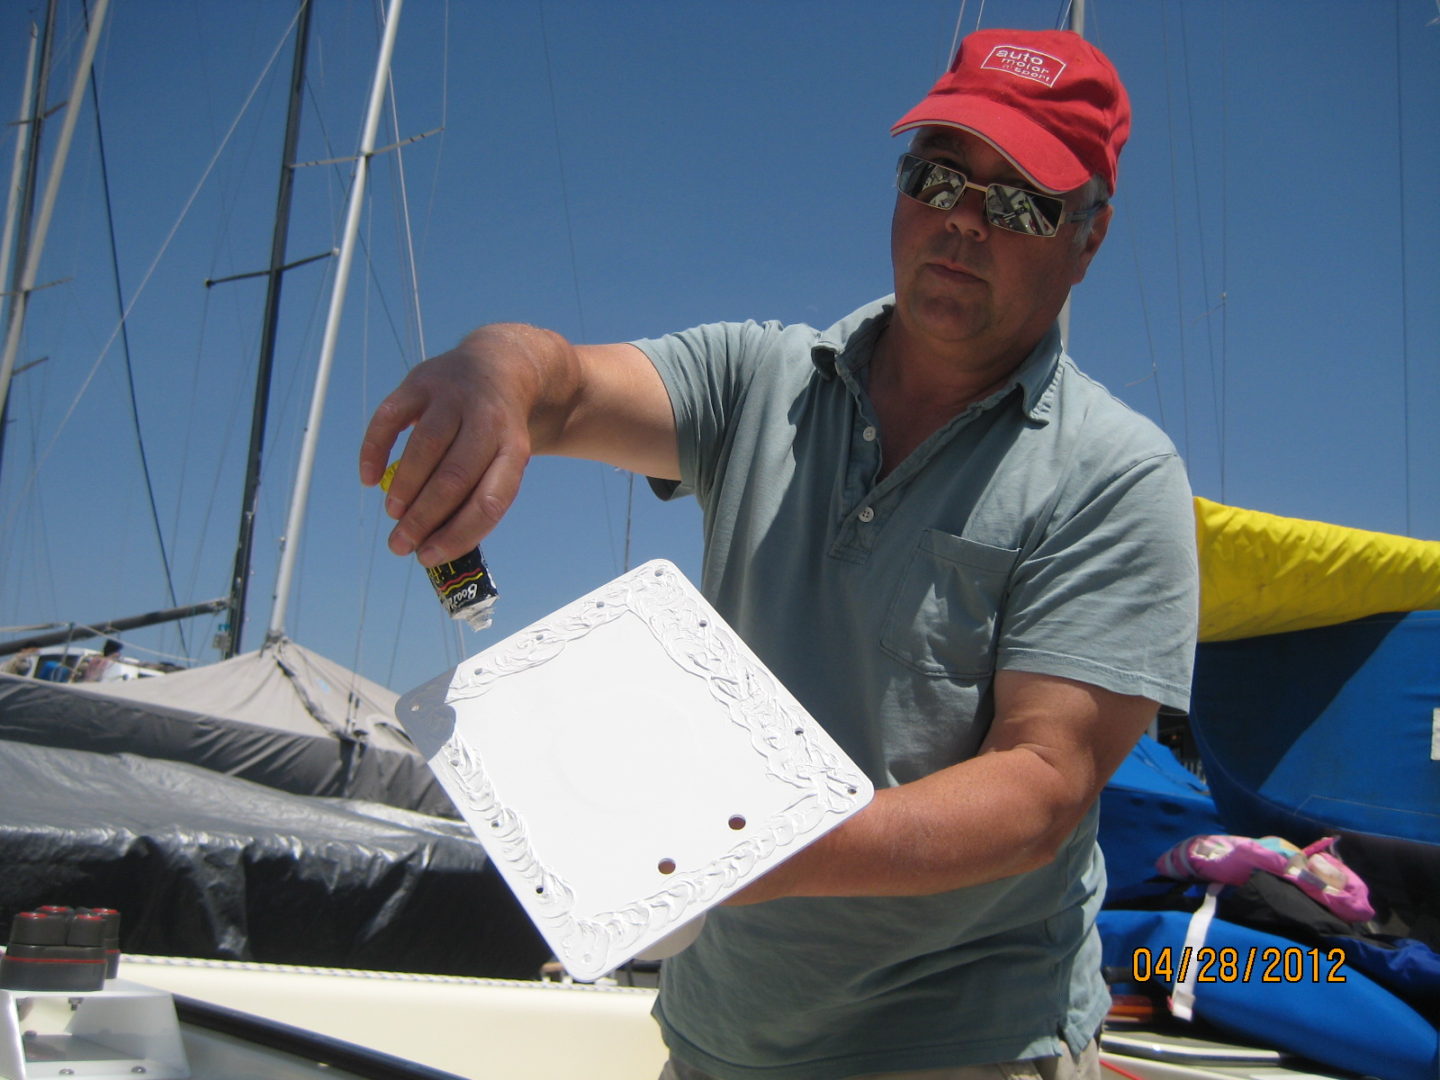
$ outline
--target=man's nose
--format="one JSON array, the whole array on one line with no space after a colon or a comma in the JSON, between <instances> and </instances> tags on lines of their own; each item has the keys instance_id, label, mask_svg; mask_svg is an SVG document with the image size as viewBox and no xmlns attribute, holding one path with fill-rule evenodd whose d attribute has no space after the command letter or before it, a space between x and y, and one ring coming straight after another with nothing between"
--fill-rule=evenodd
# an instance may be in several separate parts
<instances>
[{"instance_id":1,"label":"man's nose","mask_svg":"<svg viewBox=\"0 0 1440 1080\"><path fill-rule=\"evenodd\" d=\"M987 190L976 185L969 185L961 191L955 205L945 212L947 216L946 225L947 229L964 232L981 239L988 236L990 225L985 209Z\"/></svg>"}]
</instances>

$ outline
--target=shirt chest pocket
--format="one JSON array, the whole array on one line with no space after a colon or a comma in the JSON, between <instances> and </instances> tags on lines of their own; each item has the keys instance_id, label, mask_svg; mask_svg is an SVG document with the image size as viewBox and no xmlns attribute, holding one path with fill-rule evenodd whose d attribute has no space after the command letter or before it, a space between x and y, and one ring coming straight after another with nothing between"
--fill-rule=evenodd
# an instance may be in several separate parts
<instances>
[{"instance_id":1,"label":"shirt chest pocket","mask_svg":"<svg viewBox=\"0 0 1440 1080\"><path fill-rule=\"evenodd\" d=\"M974 680L990 676L994 668L995 641L1000 608L1019 550L988 545L937 530L924 529L903 570L881 629L880 643L885 652L925 675Z\"/></svg>"}]
</instances>

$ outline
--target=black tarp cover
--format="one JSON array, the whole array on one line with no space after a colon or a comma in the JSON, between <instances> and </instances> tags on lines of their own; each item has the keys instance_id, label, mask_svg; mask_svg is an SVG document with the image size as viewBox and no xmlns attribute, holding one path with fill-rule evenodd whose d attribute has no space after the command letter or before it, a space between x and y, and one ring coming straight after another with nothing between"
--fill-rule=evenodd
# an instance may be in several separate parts
<instances>
[{"instance_id":1,"label":"black tarp cover","mask_svg":"<svg viewBox=\"0 0 1440 1080\"><path fill-rule=\"evenodd\" d=\"M308 965L533 979L549 952L464 824L363 801L298 796L186 764L123 754L105 754L0 740L0 926L6 933L15 913L49 903L116 908L122 912L121 950L129 952Z\"/></svg>"},{"instance_id":2,"label":"black tarp cover","mask_svg":"<svg viewBox=\"0 0 1440 1080\"><path fill-rule=\"evenodd\" d=\"M293 793L364 799L431 814L457 816L447 796L392 715L396 694L289 640L282 639L254 652L224 662L156 678L109 684L68 685L0 674L0 739L109 753L127 753L194 764Z\"/></svg>"}]
</instances>

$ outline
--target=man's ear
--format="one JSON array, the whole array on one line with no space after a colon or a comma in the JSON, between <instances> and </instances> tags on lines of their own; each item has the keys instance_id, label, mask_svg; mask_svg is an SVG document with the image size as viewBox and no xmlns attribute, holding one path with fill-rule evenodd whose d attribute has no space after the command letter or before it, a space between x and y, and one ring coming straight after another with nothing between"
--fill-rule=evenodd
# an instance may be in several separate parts
<instances>
[{"instance_id":1,"label":"man's ear","mask_svg":"<svg viewBox=\"0 0 1440 1080\"><path fill-rule=\"evenodd\" d=\"M1085 239L1077 255L1074 275L1071 282L1072 287L1083 281L1091 261L1099 249L1107 233L1114 211L1113 205L1107 204L1097 214Z\"/></svg>"}]
</instances>

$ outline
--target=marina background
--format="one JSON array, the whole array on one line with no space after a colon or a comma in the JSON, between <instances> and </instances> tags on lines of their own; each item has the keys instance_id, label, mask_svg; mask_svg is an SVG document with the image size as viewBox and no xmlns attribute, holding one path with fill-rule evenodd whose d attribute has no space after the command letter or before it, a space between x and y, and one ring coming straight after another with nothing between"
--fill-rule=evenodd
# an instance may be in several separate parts
<instances>
[{"instance_id":1,"label":"marina background","mask_svg":"<svg viewBox=\"0 0 1440 1080\"><path fill-rule=\"evenodd\" d=\"M442 131L376 160L286 631L303 644L401 691L617 575L627 564L663 556L699 578L699 513L692 500L665 506L624 474L593 463L537 459L513 511L484 545L501 592L494 628L464 636L445 619L415 563L388 555L378 493L358 486L354 456L368 414L412 365L486 320L533 321L580 341L630 340L726 318L828 324L889 289L888 230L899 141L887 129L939 76L953 51L958 5L947 2L468 3L409 0L400 26L386 144L441 127ZM1440 9L1433 0L1334 0L1289 4L1090 0L1086 33L1116 61L1136 110L1108 242L1075 297L1070 350L1084 369L1165 428L1186 458L1197 495L1270 512L1440 540L1440 200ZM263 268L269 248L295 5L275 0L241 4L115 1L96 65L105 177L88 97L62 191L23 342L0 463L0 624L91 623L171 605L137 450L130 381L178 604L224 595L232 564L264 287L256 280L206 288L206 280ZM245 650L262 641L334 259L287 274ZM299 160L324 161L353 153L379 36L374 5L318 0ZM337 162L298 170L290 259L326 252L338 234L351 166ZM0 7L0 116L18 112L28 27L44 10L27 0ZM212 661L217 618L126 634L127 653ZM964 4L960 25L1055 26L1057 2ZM62 3L50 104L61 101L83 32L81 4ZM127 320L128 374L105 215L107 184Z\"/></svg>"}]
</instances>

